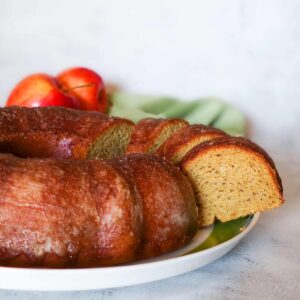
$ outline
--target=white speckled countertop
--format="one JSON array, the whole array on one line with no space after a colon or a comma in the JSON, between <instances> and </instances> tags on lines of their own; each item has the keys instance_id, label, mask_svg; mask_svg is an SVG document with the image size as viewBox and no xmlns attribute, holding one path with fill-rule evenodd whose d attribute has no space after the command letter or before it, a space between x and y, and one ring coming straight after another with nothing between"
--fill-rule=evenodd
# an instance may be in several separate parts
<instances>
[{"instance_id":1,"label":"white speckled countertop","mask_svg":"<svg viewBox=\"0 0 300 300\"><path fill-rule=\"evenodd\" d=\"M0 16L0 97L2 105L9 91L19 78L31 72L42 71L56 73L61 69L74 65L83 65L93 67L109 80L116 82L128 90L148 93L169 94L187 98L206 95L217 95L234 103L247 114L249 121L249 132L252 138L267 150L275 160L283 180L286 202L282 208L263 214L254 230L228 255L202 268L184 275L157 282L125 288L84 292L56 293L25 292L0 290L0 299L24 300L51 299L93 300L146 299L300 299L300 81L300 2L296 0L210 1L163 1L155 0L148 2L135 0L125 1L57 1L29 1L1 0Z\"/></svg>"}]
</instances>

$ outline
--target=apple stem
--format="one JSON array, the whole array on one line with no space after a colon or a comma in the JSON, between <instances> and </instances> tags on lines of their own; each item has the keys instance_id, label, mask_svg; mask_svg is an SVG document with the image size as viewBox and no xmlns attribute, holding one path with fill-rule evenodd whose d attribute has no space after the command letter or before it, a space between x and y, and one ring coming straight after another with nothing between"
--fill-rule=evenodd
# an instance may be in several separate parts
<instances>
[{"instance_id":1,"label":"apple stem","mask_svg":"<svg viewBox=\"0 0 300 300\"><path fill-rule=\"evenodd\" d=\"M69 88L63 90L63 92L65 92L76 89L81 88L88 87L90 87L96 84L94 83L90 83L88 84L82 85Z\"/></svg>"}]
</instances>

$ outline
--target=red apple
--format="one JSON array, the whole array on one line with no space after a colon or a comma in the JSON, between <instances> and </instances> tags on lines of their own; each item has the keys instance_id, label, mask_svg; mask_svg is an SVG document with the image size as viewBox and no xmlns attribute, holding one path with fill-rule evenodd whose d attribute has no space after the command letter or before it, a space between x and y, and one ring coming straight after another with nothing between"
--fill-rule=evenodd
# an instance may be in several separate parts
<instances>
[{"instance_id":1,"label":"red apple","mask_svg":"<svg viewBox=\"0 0 300 300\"><path fill-rule=\"evenodd\" d=\"M72 108L78 108L78 101L70 95L62 91L58 82L55 78L43 73L39 73L27 77L20 81L12 91L8 99L6 104L7 106L16 105L29 107L50 106L60 106Z\"/></svg>"},{"instance_id":2,"label":"red apple","mask_svg":"<svg viewBox=\"0 0 300 300\"><path fill-rule=\"evenodd\" d=\"M91 70L86 68L80 67L75 67L62 72L56 77L65 93L69 95L74 98L78 99L79 103L79 108L85 110L94 110L104 112L107 110L107 100L104 83L102 79L98 74Z\"/></svg>"}]
</instances>

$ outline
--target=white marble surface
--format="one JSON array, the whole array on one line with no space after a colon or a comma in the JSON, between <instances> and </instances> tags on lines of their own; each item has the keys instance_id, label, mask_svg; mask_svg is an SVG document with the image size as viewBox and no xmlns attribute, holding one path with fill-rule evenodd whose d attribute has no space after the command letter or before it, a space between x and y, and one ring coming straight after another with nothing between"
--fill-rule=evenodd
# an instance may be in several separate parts
<instances>
[{"instance_id":1,"label":"white marble surface","mask_svg":"<svg viewBox=\"0 0 300 300\"><path fill-rule=\"evenodd\" d=\"M163 281L132 287L99 291L66 293L44 293L8 291L0 290L0 299L31 299L88 299L254 299L300 299L300 137L300 2L296 0L210 1L146 1L78 1L32 1L1 0L0 17L0 99L3 104L9 91L21 77L31 72L44 71L55 73L68 66L77 65L89 66L101 72L106 79L117 83L128 90L148 93L169 94L186 98L209 95L224 97L238 106L248 115L251 137L266 148L276 161L284 183L286 203L282 208L263 214L257 226L241 244L225 257L197 271Z\"/></svg>"}]
</instances>

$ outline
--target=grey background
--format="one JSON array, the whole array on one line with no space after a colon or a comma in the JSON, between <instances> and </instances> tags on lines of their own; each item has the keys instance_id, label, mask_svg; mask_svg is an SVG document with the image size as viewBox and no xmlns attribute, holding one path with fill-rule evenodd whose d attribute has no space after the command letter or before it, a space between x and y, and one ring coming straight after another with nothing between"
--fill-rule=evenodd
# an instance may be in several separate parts
<instances>
[{"instance_id":1,"label":"grey background","mask_svg":"<svg viewBox=\"0 0 300 300\"><path fill-rule=\"evenodd\" d=\"M54 74L67 67L78 65L90 67L101 73L106 81L116 83L125 90L144 93L173 95L187 100L202 96L212 95L221 97L237 105L248 116L250 136L267 149L275 160L283 178L287 202L281 209L266 213L262 217L257 226L245 240L227 256L199 270L167 280L133 287L78 293L35 293L8 291L0 291L0 299L201 299L300 299L300 289L300 232L299 203L300 149L300 1L292 0L286 1L282 0L182 1L140 1L136 0L122 1L78 1L33 1L0 0L0 104L4 104L9 92L19 79L32 72L48 72Z\"/></svg>"}]
</instances>

